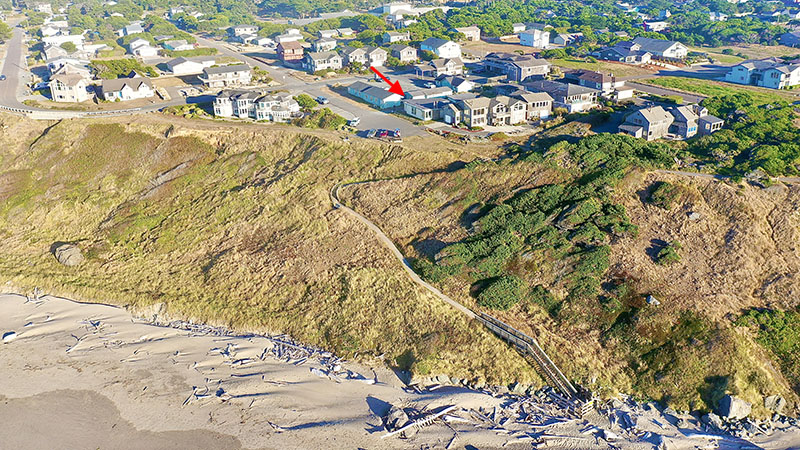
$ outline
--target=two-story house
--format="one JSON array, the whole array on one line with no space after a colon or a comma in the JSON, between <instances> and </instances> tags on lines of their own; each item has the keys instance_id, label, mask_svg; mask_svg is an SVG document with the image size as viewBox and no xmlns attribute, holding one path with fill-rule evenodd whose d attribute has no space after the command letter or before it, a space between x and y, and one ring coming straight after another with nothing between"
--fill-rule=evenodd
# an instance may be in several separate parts
<instances>
[{"instance_id":1,"label":"two-story house","mask_svg":"<svg viewBox=\"0 0 800 450\"><path fill-rule=\"evenodd\" d=\"M383 34L382 39L384 44L392 44L398 42L406 42L410 41L410 34L411 33L407 32L388 31Z\"/></svg>"},{"instance_id":2,"label":"two-story house","mask_svg":"<svg viewBox=\"0 0 800 450\"><path fill-rule=\"evenodd\" d=\"M638 138L644 138L649 141L660 139L664 137L669 133L669 129L674 120L673 115L668 112L661 106L653 106L640 109L626 117L623 124L619 126L620 132Z\"/></svg>"},{"instance_id":3,"label":"two-story house","mask_svg":"<svg viewBox=\"0 0 800 450\"><path fill-rule=\"evenodd\" d=\"M198 77L206 88L217 88L233 86L240 86L250 84L252 76L251 69L247 64L238 64L236 65L221 66L204 68L202 74Z\"/></svg>"},{"instance_id":4,"label":"two-story house","mask_svg":"<svg viewBox=\"0 0 800 450\"><path fill-rule=\"evenodd\" d=\"M101 90L104 100L109 101L124 101L152 97L156 95L151 82L148 78L140 77L134 77L132 78L123 78L107 80L103 80L101 84Z\"/></svg>"},{"instance_id":5,"label":"two-story house","mask_svg":"<svg viewBox=\"0 0 800 450\"><path fill-rule=\"evenodd\" d=\"M287 42L282 42L277 45L276 51L279 57L284 63L289 62L297 62L303 60L304 50L302 46L299 42L293 41L289 41Z\"/></svg>"},{"instance_id":6,"label":"two-story house","mask_svg":"<svg viewBox=\"0 0 800 450\"><path fill-rule=\"evenodd\" d=\"M443 58L447 59L454 58L461 58L461 46L455 42L438 38L431 37L423 41L420 45L420 49L424 51L429 51L435 54L439 58Z\"/></svg>"},{"instance_id":7,"label":"two-story house","mask_svg":"<svg viewBox=\"0 0 800 450\"><path fill-rule=\"evenodd\" d=\"M454 28L454 32L460 33L464 35L466 41L480 41L481 35L481 31L479 27L472 25L473 26Z\"/></svg>"},{"instance_id":8,"label":"two-story house","mask_svg":"<svg viewBox=\"0 0 800 450\"><path fill-rule=\"evenodd\" d=\"M529 29L519 33L520 45L536 48L543 49L547 48L549 44L550 35L549 31L545 31L537 29Z\"/></svg>"},{"instance_id":9,"label":"two-story house","mask_svg":"<svg viewBox=\"0 0 800 450\"><path fill-rule=\"evenodd\" d=\"M483 68L490 73L505 74L509 81L522 82L531 79L539 79L543 78L550 73L551 68L551 64L544 59L538 58L532 55L519 55L511 53L498 52L494 52L486 55L483 60Z\"/></svg>"},{"instance_id":10,"label":"two-story house","mask_svg":"<svg viewBox=\"0 0 800 450\"><path fill-rule=\"evenodd\" d=\"M410 63L416 61L418 57L417 49L409 45L401 44L394 44L389 47L391 56L398 59L403 63Z\"/></svg>"},{"instance_id":11,"label":"two-story house","mask_svg":"<svg viewBox=\"0 0 800 450\"><path fill-rule=\"evenodd\" d=\"M598 106L597 99L600 91L575 84L544 80L523 83L527 90L534 92L543 92L549 94L553 101L553 108L558 107L565 108L569 113L580 112L585 112Z\"/></svg>"},{"instance_id":12,"label":"two-story house","mask_svg":"<svg viewBox=\"0 0 800 450\"><path fill-rule=\"evenodd\" d=\"M320 38L312 43L312 47L313 51L318 52L324 52L331 51L335 49L337 45L337 40L333 38Z\"/></svg>"},{"instance_id":13,"label":"two-story house","mask_svg":"<svg viewBox=\"0 0 800 450\"><path fill-rule=\"evenodd\" d=\"M53 76L50 80L49 86L51 93L51 99L55 102L66 102L77 103L85 101L89 99L89 95L87 91L87 82L83 77L77 74L60 74Z\"/></svg>"},{"instance_id":14,"label":"two-story house","mask_svg":"<svg viewBox=\"0 0 800 450\"><path fill-rule=\"evenodd\" d=\"M324 70L337 70L343 68L342 57L336 53L328 51L329 52L311 52L306 54L303 61L303 68L310 73L313 73Z\"/></svg>"}]
</instances>

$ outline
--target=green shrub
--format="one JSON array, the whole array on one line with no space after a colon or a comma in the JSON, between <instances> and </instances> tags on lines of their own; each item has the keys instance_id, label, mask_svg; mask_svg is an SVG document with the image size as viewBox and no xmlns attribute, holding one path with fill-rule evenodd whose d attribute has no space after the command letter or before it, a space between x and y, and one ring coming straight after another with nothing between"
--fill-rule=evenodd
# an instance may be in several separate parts
<instances>
[{"instance_id":1,"label":"green shrub","mask_svg":"<svg viewBox=\"0 0 800 450\"><path fill-rule=\"evenodd\" d=\"M668 210L672 208L675 202L681 196L681 191L679 187L670 183L662 181L654 183L650 190L648 198L648 202L658 207Z\"/></svg>"},{"instance_id":2,"label":"green shrub","mask_svg":"<svg viewBox=\"0 0 800 450\"><path fill-rule=\"evenodd\" d=\"M518 303L520 299L524 294L525 283L517 276L510 275L500 277L493 280L478 294L477 303L481 306L493 309L506 310Z\"/></svg>"},{"instance_id":3,"label":"green shrub","mask_svg":"<svg viewBox=\"0 0 800 450\"><path fill-rule=\"evenodd\" d=\"M661 265L669 265L680 261L680 256L678 252L681 248L681 244L677 241L674 241L660 250L656 258L656 262Z\"/></svg>"},{"instance_id":4,"label":"green shrub","mask_svg":"<svg viewBox=\"0 0 800 450\"><path fill-rule=\"evenodd\" d=\"M294 99L303 110L310 110L318 106L318 102L308 95L303 93L293 97Z\"/></svg>"}]
</instances>

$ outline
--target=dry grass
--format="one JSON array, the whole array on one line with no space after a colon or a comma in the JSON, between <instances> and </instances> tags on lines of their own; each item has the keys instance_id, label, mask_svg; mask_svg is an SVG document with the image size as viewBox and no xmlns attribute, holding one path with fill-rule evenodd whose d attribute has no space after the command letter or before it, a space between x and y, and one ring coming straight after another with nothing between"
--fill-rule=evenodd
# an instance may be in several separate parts
<instances>
[{"instance_id":1,"label":"dry grass","mask_svg":"<svg viewBox=\"0 0 800 450\"><path fill-rule=\"evenodd\" d=\"M4 250L0 260L0 277L25 290L39 285L47 291L81 299L116 303L140 310L161 302L170 316L226 325L237 329L282 332L351 357L409 366L419 375L444 373L457 377L502 382L539 380L533 369L503 343L409 281L391 255L360 224L329 205L328 188L342 180L394 177L441 167L465 154L463 149L436 138L408 139L429 150L383 145L359 139L344 144L335 133L299 133L290 128L249 125L224 125L155 116L61 122L32 145L33 135L3 149L4 172L0 177L0 192L6 199L0 212L0 236ZM57 263L48 250L55 241L77 242L88 257L82 266L70 269ZM187 163L174 180L153 189L156 176L181 164ZM27 121L10 125L24 127Z\"/></svg>"}]
</instances>

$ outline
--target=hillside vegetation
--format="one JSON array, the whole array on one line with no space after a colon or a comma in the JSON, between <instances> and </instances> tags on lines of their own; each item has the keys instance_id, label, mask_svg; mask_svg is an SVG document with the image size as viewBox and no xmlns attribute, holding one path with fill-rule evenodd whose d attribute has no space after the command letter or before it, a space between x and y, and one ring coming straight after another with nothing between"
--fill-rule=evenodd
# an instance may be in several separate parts
<instances>
[{"instance_id":1,"label":"hillside vegetation","mask_svg":"<svg viewBox=\"0 0 800 450\"><path fill-rule=\"evenodd\" d=\"M416 376L444 373L463 378L500 382L537 382L538 376L515 352L445 304L412 284L386 249L359 223L331 207L328 191L337 181L405 175L445 165L464 154L442 141L425 152L359 140L347 143L331 132L298 133L288 128L192 122L165 116L42 124L0 115L4 126L0 181L0 279L21 290L41 286L45 291L82 299L128 305L133 310L230 326L237 329L282 332L347 356L413 370ZM78 267L61 266L50 252L51 245L60 242L76 243L87 259Z\"/></svg>"},{"instance_id":2,"label":"hillside vegetation","mask_svg":"<svg viewBox=\"0 0 800 450\"><path fill-rule=\"evenodd\" d=\"M777 185L767 189L659 173L654 169L669 166L673 148L622 136L594 135L575 123L547 131L508 159L471 163L460 171L382 181L350 187L348 202L377 222L411 256L418 271L462 303L493 313L537 337L570 377L601 393L631 392L681 408L711 409L723 394L732 393L751 401L759 414L764 414L762 396L778 393L796 400L800 382L797 376L796 319L736 320L745 310L794 311L797 307L799 253L797 248L800 187Z\"/></svg>"}]
</instances>

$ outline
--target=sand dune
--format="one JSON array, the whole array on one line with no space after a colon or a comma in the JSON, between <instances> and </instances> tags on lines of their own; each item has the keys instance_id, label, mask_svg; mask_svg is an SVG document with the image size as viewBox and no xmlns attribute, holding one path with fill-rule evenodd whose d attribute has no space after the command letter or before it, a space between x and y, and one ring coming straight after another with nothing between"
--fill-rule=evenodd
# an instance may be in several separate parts
<instances>
[{"instance_id":1,"label":"sand dune","mask_svg":"<svg viewBox=\"0 0 800 450\"><path fill-rule=\"evenodd\" d=\"M0 440L2 448L200 449L401 448L583 448L608 448L612 440L618 448L651 449L661 445L671 449L694 448L711 444L720 448L743 448L751 442L707 435L689 415L681 430L656 410L631 403L625 407L638 421L636 429L611 424L612 410L583 419L560 417L545 400L528 400L455 386L419 392L406 387L391 371L381 367L371 368L338 360L333 354L300 345L283 336L234 336L206 326L160 327L133 318L126 310L99 304L83 304L48 296L35 300L11 294L0 296L0 333L16 333L0 345ZM409 439L382 438L387 432L381 419L392 405L404 405L432 413L454 406L453 411ZM754 438L755 448L784 449L800 447L800 432L793 428Z\"/></svg>"}]
</instances>

